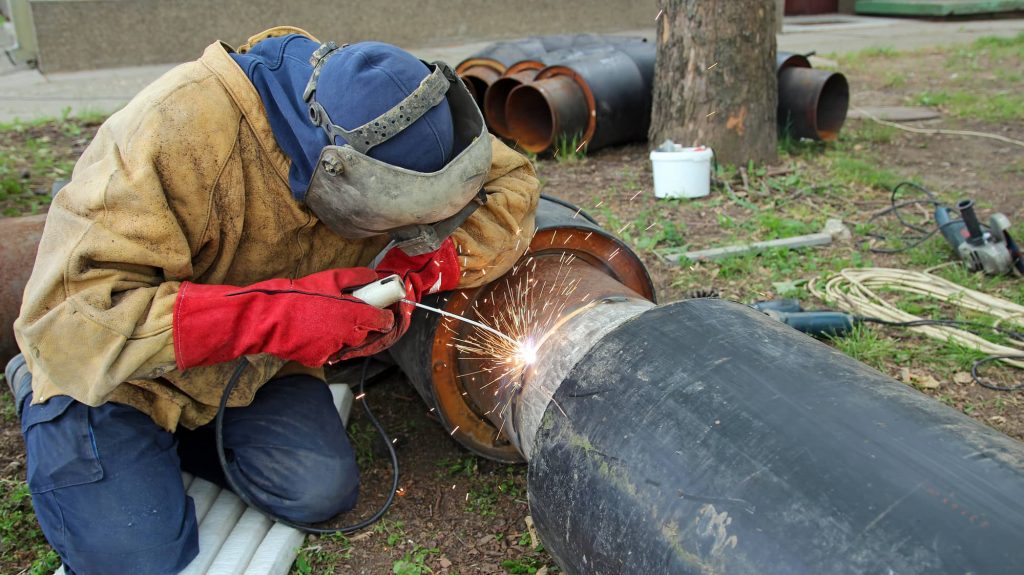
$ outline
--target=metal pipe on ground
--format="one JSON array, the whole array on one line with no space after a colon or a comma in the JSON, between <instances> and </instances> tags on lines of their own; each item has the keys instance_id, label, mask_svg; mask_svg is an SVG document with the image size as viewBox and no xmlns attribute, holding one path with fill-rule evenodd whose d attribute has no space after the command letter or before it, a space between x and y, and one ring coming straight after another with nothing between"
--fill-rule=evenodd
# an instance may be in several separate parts
<instances>
[{"instance_id":1,"label":"metal pipe on ground","mask_svg":"<svg viewBox=\"0 0 1024 575\"><path fill-rule=\"evenodd\" d=\"M483 99L482 110L488 125L492 132L507 138L511 137L506 120L506 107L508 96L515 88L532 82L540 71L549 65L567 63L601 51L607 52L613 49L611 45L594 43L578 48L571 48L552 51L533 59L519 61L508 67L502 76L488 87Z\"/></svg>"},{"instance_id":2,"label":"metal pipe on ground","mask_svg":"<svg viewBox=\"0 0 1024 575\"><path fill-rule=\"evenodd\" d=\"M518 61L537 57L547 52L547 47L536 37L492 44L461 62L456 68L456 72L472 87L471 91L479 106L483 108L483 99L488 87L496 81L505 71L507 67Z\"/></svg>"},{"instance_id":3,"label":"metal pipe on ground","mask_svg":"<svg viewBox=\"0 0 1024 575\"><path fill-rule=\"evenodd\" d=\"M828 141L835 141L846 118L849 105L849 88L846 78L840 73L813 69L805 56L781 51L777 56L777 70L779 90L778 121L780 130L794 137Z\"/></svg>"},{"instance_id":4,"label":"metal pipe on ground","mask_svg":"<svg viewBox=\"0 0 1024 575\"><path fill-rule=\"evenodd\" d=\"M505 107L508 95L518 86L531 82L540 70L548 66L559 64L564 65L599 52L608 53L618 46L646 42L643 38L623 36L602 36L586 34L574 36L547 36L539 38L548 51L533 58L521 60L508 66L500 78L492 82L487 88L483 98L481 107L491 131L503 137L510 137L505 118Z\"/></svg>"},{"instance_id":5,"label":"metal pipe on ground","mask_svg":"<svg viewBox=\"0 0 1024 575\"><path fill-rule=\"evenodd\" d=\"M546 224L513 274L482 288L448 296L442 303L452 311L478 317L499 317L512 301L529 312L519 317L546 319L535 361L521 372L459 355L446 344L468 336L460 322L448 323L417 313L409 334L392 350L396 360L456 439L477 452L505 461L528 460L530 510L543 542L567 573L948 573L1024 572L1024 553L1016 541L1024 523L1024 446L819 342L742 305L715 299L696 299L655 307L643 269L630 251L610 249L615 240L579 225L570 209L544 202L537 219ZM525 286L535 290L554 278L555 284L534 300L520 298ZM591 296L558 287L577 277ZM587 247L597 237L605 248ZM560 310L547 319L542 310Z\"/></svg>"},{"instance_id":6,"label":"metal pipe on ground","mask_svg":"<svg viewBox=\"0 0 1024 575\"><path fill-rule=\"evenodd\" d=\"M25 288L34 263L37 250L45 222L46 214L40 214L33 216L6 218L0 218L0 237L4 238L4 248L0 252L0 364L5 365L10 358L19 353L13 331L13 323L18 317Z\"/></svg>"},{"instance_id":7,"label":"metal pipe on ground","mask_svg":"<svg viewBox=\"0 0 1024 575\"><path fill-rule=\"evenodd\" d=\"M555 35L523 38L491 44L458 64L455 71L471 86L470 90L482 110L484 106L484 98L488 88L514 63L526 60L537 60L548 52L609 42L608 37L591 34L578 34L576 35Z\"/></svg>"},{"instance_id":8,"label":"metal pipe on ground","mask_svg":"<svg viewBox=\"0 0 1024 575\"><path fill-rule=\"evenodd\" d=\"M510 137L518 141L525 150L537 153L548 149L563 141L574 141L592 150L611 145L646 139L650 118L655 48L650 43L623 43L611 51L599 53L574 61L570 64L549 66L540 72L531 84L522 85L512 90L506 101L505 117Z\"/></svg>"}]
</instances>

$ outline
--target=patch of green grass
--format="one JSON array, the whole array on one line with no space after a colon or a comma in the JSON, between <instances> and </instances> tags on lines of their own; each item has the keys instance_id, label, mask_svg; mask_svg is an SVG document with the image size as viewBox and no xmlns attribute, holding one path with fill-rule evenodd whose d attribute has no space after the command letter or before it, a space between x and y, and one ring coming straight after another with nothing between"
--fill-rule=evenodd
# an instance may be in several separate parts
<instances>
[{"instance_id":1,"label":"patch of green grass","mask_svg":"<svg viewBox=\"0 0 1024 575\"><path fill-rule=\"evenodd\" d=\"M340 561L350 559L352 546L350 541L344 534L331 534L312 539L311 544L299 549L292 572L301 575L335 575L335 564Z\"/></svg>"},{"instance_id":2,"label":"patch of green grass","mask_svg":"<svg viewBox=\"0 0 1024 575\"><path fill-rule=\"evenodd\" d=\"M426 563L427 558L440 553L439 548L426 548L418 545L414 545L413 549L405 554L402 559L394 562L392 570L395 575L422 575L435 572Z\"/></svg>"},{"instance_id":3,"label":"patch of green grass","mask_svg":"<svg viewBox=\"0 0 1024 575\"><path fill-rule=\"evenodd\" d=\"M837 60L840 64L840 69L859 69L865 66L870 62L874 60L891 58L899 55L899 51L892 47L888 46L881 46L877 47L871 47L855 52L838 55L831 55L831 59Z\"/></svg>"},{"instance_id":4,"label":"patch of green grass","mask_svg":"<svg viewBox=\"0 0 1024 575\"><path fill-rule=\"evenodd\" d=\"M540 568L544 567L547 564L535 557L524 557L520 558L502 561L501 566L509 573L513 575L529 575L537 573Z\"/></svg>"},{"instance_id":5,"label":"patch of green grass","mask_svg":"<svg viewBox=\"0 0 1024 575\"><path fill-rule=\"evenodd\" d=\"M436 464L446 471L449 476L473 476L477 474L479 469L479 459L474 456L468 455L463 457L441 460Z\"/></svg>"},{"instance_id":6,"label":"patch of green grass","mask_svg":"<svg viewBox=\"0 0 1024 575\"><path fill-rule=\"evenodd\" d=\"M897 133L897 129L892 127L874 122L862 122L851 125L848 125L841 133L842 142L848 142L856 146L856 144L886 144L890 143Z\"/></svg>"},{"instance_id":7,"label":"patch of green grass","mask_svg":"<svg viewBox=\"0 0 1024 575\"><path fill-rule=\"evenodd\" d=\"M837 151L829 154L829 162L833 178L838 184L868 186L885 189L890 189L903 179L888 169L882 167L876 162L862 156L850 154L841 151Z\"/></svg>"},{"instance_id":8,"label":"patch of green grass","mask_svg":"<svg viewBox=\"0 0 1024 575\"><path fill-rule=\"evenodd\" d=\"M554 159L560 163L580 161L586 157L587 149L587 145L582 139L582 134L577 133L571 136L563 134L557 137L552 151Z\"/></svg>"},{"instance_id":9,"label":"patch of green grass","mask_svg":"<svg viewBox=\"0 0 1024 575\"><path fill-rule=\"evenodd\" d=\"M386 535L386 542L389 547L393 547L399 544L405 537L404 525L402 521L396 520L391 520L383 518L374 525L373 530L374 533Z\"/></svg>"},{"instance_id":10,"label":"patch of green grass","mask_svg":"<svg viewBox=\"0 0 1024 575\"><path fill-rule=\"evenodd\" d=\"M979 97L975 91L969 90L949 90L927 91L919 93L913 100L916 105L935 107L953 116L961 118L972 118L997 123L1024 119L1024 93L1020 90L1008 90L1002 93L989 94L983 98Z\"/></svg>"},{"instance_id":11,"label":"patch of green grass","mask_svg":"<svg viewBox=\"0 0 1024 575\"><path fill-rule=\"evenodd\" d=\"M516 467L510 466L505 468L505 473L491 473L484 476L479 476L472 479L467 493L466 510L484 517L494 517L498 509L498 505L502 498L517 499L523 497L521 470Z\"/></svg>"},{"instance_id":12,"label":"patch of green grass","mask_svg":"<svg viewBox=\"0 0 1024 575\"><path fill-rule=\"evenodd\" d=\"M57 554L48 545L37 522L31 506L31 497L27 483L23 481L0 478L0 553L6 558L16 556L23 559L30 566L22 572L32 575L50 574L59 567L61 562Z\"/></svg>"},{"instance_id":13,"label":"patch of green grass","mask_svg":"<svg viewBox=\"0 0 1024 575\"><path fill-rule=\"evenodd\" d=\"M357 464L360 469L367 469L373 464L376 459L376 455L374 448L379 436L375 428L370 423L352 422L348 427L349 438L357 457Z\"/></svg>"},{"instance_id":14,"label":"patch of green grass","mask_svg":"<svg viewBox=\"0 0 1024 575\"><path fill-rule=\"evenodd\" d=\"M774 212L765 211L759 213L752 219L761 238L767 240L783 238L813 233L822 230L819 222L807 222L781 216Z\"/></svg>"},{"instance_id":15,"label":"patch of green grass","mask_svg":"<svg viewBox=\"0 0 1024 575\"><path fill-rule=\"evenodd\" d=\"M885 74L884 83L885 87L892 89L897 89L906 85L907 80L904 74L897 72L888 72Z\"/></svg>"},{"instance_id":16,"label":"patch of green grass","mask_svg":"<svg viewBox=\"0 0 1024 575\"><path fill-rule=\"evenodd\" d=\"M835 347L844 353L879 370L884 370L885 362L893 360L897 355L897 346L895 341L881 333L876 329L869 326L856 325L851 332L841 337L832 338L832 342Z\"/></svg>"}]
</instances>

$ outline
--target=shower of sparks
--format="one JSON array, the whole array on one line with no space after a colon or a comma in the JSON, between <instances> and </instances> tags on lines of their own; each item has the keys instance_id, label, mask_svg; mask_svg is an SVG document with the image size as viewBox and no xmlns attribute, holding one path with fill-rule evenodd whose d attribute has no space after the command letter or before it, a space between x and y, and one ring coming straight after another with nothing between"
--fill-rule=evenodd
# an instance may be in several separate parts
<instances>
[{"instance_id":1,"label":"shower of sparks","mask_svg":"<svg viewBox=\"0 0 1024 575\"><path fill-rule=\"evenodd\" d=\"M664 12L664 9L661 9L657 15L655 19L655 22L657 22L662 16Z\"/></svg>"},{"instance_id":2,"label":"shower of sparks","mask_svg":"<svg viewBox=\"0 0 1024 575\"><path fill-rule=\"evenodd\" d=\"M641 190L638 190L630 199L630 201L634 200L637 197L643 192L642 188Z\"/></svg>"},{"instance_id":3,"label":"shower of sparks","mask_svg":"<svg viewBox=\"0 0 1024 575\"><path fill-rule=\"evenodd\" d=\"M583 140L577 148L576 147L575 153L579 153L587 144L589 140Z\"/></svg>"},{"instance_id":4,"label":"shower of sparks","mask_svg":"<svg viewBox=\"0 0 1024 575\"><path fill-rule=\"evenodd\" d=\"M705 70L709 70L708 71L718 66L718 62L716 62L714 63Z\"/></svg>"},{"instance_id":5,"label":"shower of sparks","mask_svg":"<svg viewBox=\"0 0 1024 575\"><path fill-rule=\"evenodd\" d=\"M717 111L713 111L706 115L706 118L710 118L716 114L717 114Z\"/></svg>"},{"instance_id":6,"label":"shower of sparks","mask_svg":"<svg viewBox=\"0 0 1024 575\"><path fill-rule=\"evenodd\" d=\"M477 322L470 323L478 328L463 337L454 336L455 347L463 360L479 362L479 370L459 375L471 382L476 382L478 374L486 381L482 384L474 383L474 387L491 391L498 401L493 411L497 411L503 428L520 389L524 371L537 361L539 351L547 334L565 312L569 302L589 302L592 296L588 293L582 298L574 295L582 279L570 277L575 256L562 253L554 278L547 281L540 281L533 275L536 267L536 258L530 257L514 267L506 281L508 289L503 291L502 299L495 301L497 313L481 320L488 325L482 328Z\"/></svg>"}]
</instances>

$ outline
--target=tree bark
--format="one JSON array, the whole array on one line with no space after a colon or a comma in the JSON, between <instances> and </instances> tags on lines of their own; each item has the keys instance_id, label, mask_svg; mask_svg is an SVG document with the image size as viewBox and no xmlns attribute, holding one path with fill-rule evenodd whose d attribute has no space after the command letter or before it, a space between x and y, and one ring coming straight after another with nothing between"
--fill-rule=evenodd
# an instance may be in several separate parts
<instances>
[{"instance_id":1,"label":"tree bark","mask_svg":"<svg viewBox=\"0 0 1024 575\"><path fill-rule=\"evenodd\" d=\"M775 6L773 0L659 0L660 11L657 20L657 53L651 123L649 133L650 140L655 146L668 137L683 145L704 145L712 148L719 162L743 165L750 161L769 164L777 158L776 120L778 91L775 67L776 48L775 27Z\"/></svg>"}]
</instances>

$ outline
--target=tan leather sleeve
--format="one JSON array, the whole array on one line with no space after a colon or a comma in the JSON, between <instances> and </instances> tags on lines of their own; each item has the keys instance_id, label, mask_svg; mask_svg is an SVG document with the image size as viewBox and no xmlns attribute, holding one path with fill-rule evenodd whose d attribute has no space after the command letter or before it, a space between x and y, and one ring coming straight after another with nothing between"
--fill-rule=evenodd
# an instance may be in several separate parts
<instances>
[{"instance_id":1,"label":"tan leather sleeve","mask_svg":"<svg viewBox=\"0 0 1024 575\"><path fill-rule=\"evenodd\" d=\"M238 53L244 54L250 50L258 43L269 38L284 36L292 34L297 34L305 36L316 42L320 42L314 36L301 28L292 26L282 25L265 30L252 36L243 44L234 50Z\"/></svg>"},{"instance_id":2,"label":"tan leather sleeve","mask_svg":"<svg viewBox=\"0 0 1024 575\"><path fill-rule=\"evenodd\" d=\"M209 220L210 190L235 142L239 115L224 114L224 102L201 96L206 90L201 79L171 73L172 86L154 85L105 123L76 166L70 183L54 198L15 329L18 344L26 355L33 375L63 393L91 406L103 403L115 387L129 379L155 377L173 368L172 311L180 281L192 276L192 256L200 247Z\"/></svg>"},{"instance_id":3,"label":"tan leather sleeve","mask_svg":"<svg viewBox=\"0 0 1024 575\"><path fill-rule=\"evenodd\" d=\"M485 284L505 274L526 250L534 234L535 216L540 194L540 185L533 166L527 158L513 150L496 138L492 137L492 164L484 188L488 195L486 205L478 209L452 236L460 256L459 261L462 272L459 288L474 287Z\"/></svg>"}]
</instances>

